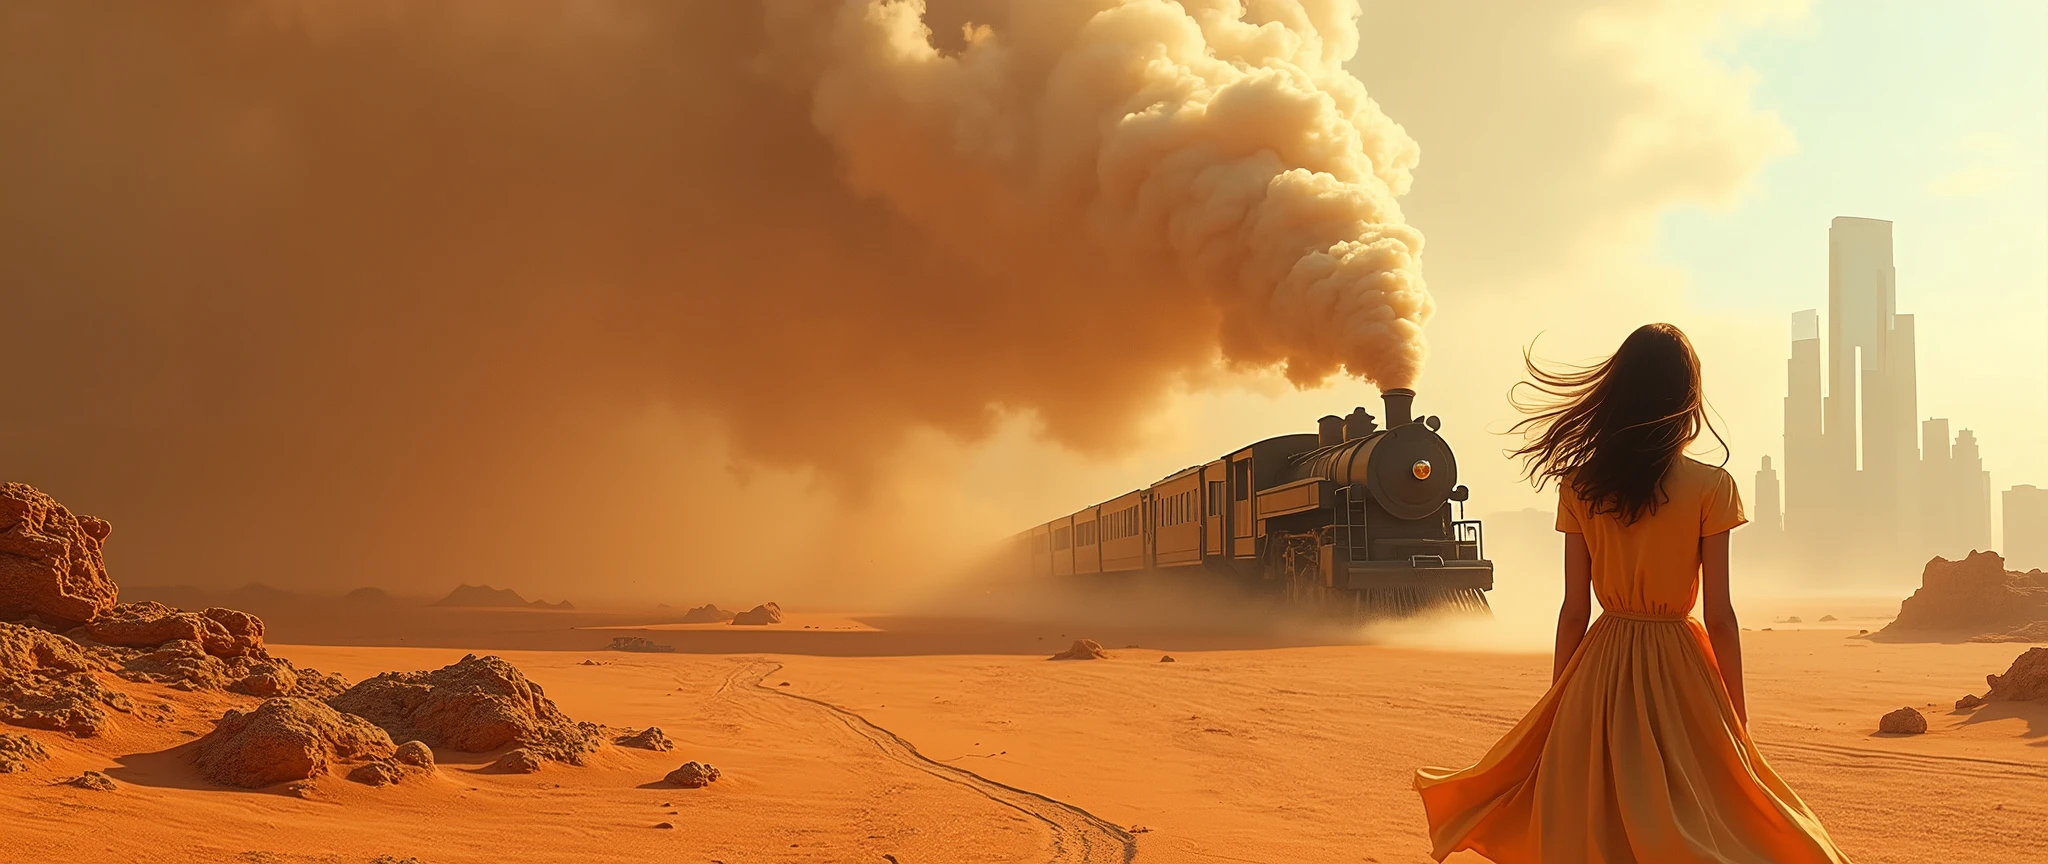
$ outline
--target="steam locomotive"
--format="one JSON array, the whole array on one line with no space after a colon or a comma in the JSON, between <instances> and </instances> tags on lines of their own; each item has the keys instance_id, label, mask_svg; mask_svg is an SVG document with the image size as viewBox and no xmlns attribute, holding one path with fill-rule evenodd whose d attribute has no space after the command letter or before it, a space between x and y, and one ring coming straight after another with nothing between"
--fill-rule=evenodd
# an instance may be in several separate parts
<instances>
[{"instance_id":1,"label":"steam locomotive","mask_svg":"<svg viewBox=\"0 0 2048 864\"><path fill-rule=\"evenodd\" d=\"M1455 454L1440 435L1439 417L1414 418L1412 389L1384 390L1385 429L1361 406L1345 417L1324 416L1316 434L1286 435L1259 441L1206 464L1180 470L1155 483L1022 532L1015 537L1015 561L1032 577L1088 576L1092 574L1206 572L1280 592L1292 605L1362 618L1394 618L1441 610L1487 613L1485 593L1493 588L1493 566L1485 556L1481 522L1461 518L1470 490L1458 484Z\"/></svg>"}]
</instances>

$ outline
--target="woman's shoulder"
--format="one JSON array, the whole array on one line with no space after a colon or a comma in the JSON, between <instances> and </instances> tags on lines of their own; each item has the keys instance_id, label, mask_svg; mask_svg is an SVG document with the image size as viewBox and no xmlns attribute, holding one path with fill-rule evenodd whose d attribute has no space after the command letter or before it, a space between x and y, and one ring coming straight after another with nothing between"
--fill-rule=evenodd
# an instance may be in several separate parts
<instances>
[{"instance_id":1,"label":"woman's shoulder","mask_svg":"<svg viewBox=\"0 0 2048 864\"><path fill-rule=\"evenodd\" d=\"M1710 492L1719 488L1734 486L1734 478L1723 467L1703 462L1688 456L1682 456L1673 463L1667 478L1667 486L1676 486L1688 491ZM1667 493L1679 490L1667 488Z\"/></svg>"}]
</instances>

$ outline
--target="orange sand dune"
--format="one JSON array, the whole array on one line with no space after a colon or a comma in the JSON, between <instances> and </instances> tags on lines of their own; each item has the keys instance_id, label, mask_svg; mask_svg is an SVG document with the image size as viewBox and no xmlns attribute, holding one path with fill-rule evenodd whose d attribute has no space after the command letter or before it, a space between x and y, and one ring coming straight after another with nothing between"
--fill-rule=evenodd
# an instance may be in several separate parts
<instances>
[{"instance_id":1,"label":"orange sand dune","mask_svg":"<svg viewBox=\"0 0 2048 864\"><path fill-rule=\"evenodd\" d=\"M1111 660L1054 664L1037 655L826 656L502 651L575 717L620 726L661 725L679 746L669 754L611 748L584 769L554 764L533 776L478 773L491 756L444 753L438 781L376 789L323 780L314 799L212 788L196 780L177 749L193 736L134 724L89 745L34 733L59 754L34 772L0 776L0 862L131 861L372 862L380 855L429 863L547 861L901 862L1122 861L1131 848L1139 861L1422 862L1429 859L1407 773L1418 764L1470 761L1515 720L1546 684L1548 657L1363 646L1174 652L1176 663L1110 642ZM1967 716L1946 707L2026 646L1873 644L1837 630L1746 633L1756 731L1765 752L1821 815L1858 862L2048 861L2048 705L1994 705ZM277 646L294 660L359 679L383 670L433 668L459 658L453 649ZM1877 716L1907 703L1929 714L1931 734L1900 739L1873 735ZM214 697L161 689L187 732L203 731L219 709ZM700 791L660 786L663 773L691 759L717 764L725 779ZM47 784L88 768L105 770L122 785L110 793Z\"/></svg>"}]
</instances>

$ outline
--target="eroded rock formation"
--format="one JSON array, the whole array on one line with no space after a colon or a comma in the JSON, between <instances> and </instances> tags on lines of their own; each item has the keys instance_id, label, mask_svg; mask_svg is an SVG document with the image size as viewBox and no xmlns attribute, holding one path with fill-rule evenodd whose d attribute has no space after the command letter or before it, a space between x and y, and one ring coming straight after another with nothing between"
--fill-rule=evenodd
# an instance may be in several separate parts
<instances>
[{"instance_id":1,"label":"eroded rock formation","mask_svg":"<svg viewBox=\"0 0 2048 864\"><path fill-rule=\"evenodd\" d=\"M2048 574L2038 570L2024 573L2006 570L2002 557L1992 552L1975 552L1958 562L1936 557L1924 567L1922 586L1901 604L1899 616L1878 634L1880 638L1896 640L1935 636L1971 635L1978 641L2035 641L2026 637L2039 634L2048 624Z\"/></svg>"},{"instance_id":2,"label":"eroded rock formation","mask_svg":"<svg viewBox=\"0 0 2048 864\"><path fill-rule=\"evenodd\" d=\"M0 620L18 620L33 616L51 625L74 625L89 622L116 605L118 589L106 573L101 547L110 532L109 522L77 514L26 483L0 483Z\"/></svg>"}]
</instances>

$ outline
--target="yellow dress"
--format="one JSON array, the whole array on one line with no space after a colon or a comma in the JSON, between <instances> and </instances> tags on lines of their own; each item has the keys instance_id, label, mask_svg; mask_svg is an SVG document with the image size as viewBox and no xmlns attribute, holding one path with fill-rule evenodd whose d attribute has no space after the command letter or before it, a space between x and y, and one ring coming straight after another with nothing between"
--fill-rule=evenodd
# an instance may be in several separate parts
<instances>
[{"instance_id":1,"label":"yellow dress","mask_svg":"<svg viewBox=\"0 0 2048 864\"><path fill-rule=\"evenodd\" d=\"M1611 515L1590 515L1566 486L1560 497L1557 530L1584 535L1592 557L1592 586L1602 609L1559 678L1524 719L1473 766L1462 770L1423 768L1415 774L1438 861L1459 850L1472 850L1500 864L1792 864L1848 862L1811 811L1763 759L1734 712L1703 626L1689 617L1700 588L1700 540L1746 522L1734 480L1721 469L1682 457L1664 479L1665 504L1627 527Z\"/></svg>"}]
</instances>

